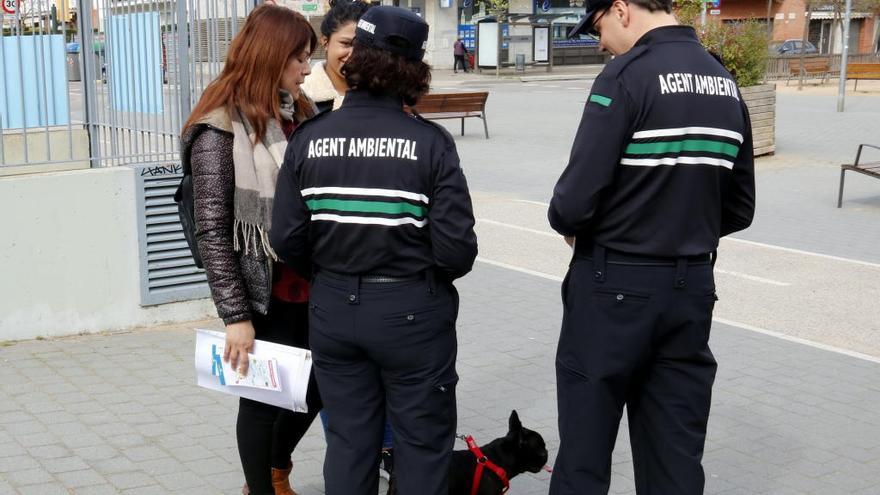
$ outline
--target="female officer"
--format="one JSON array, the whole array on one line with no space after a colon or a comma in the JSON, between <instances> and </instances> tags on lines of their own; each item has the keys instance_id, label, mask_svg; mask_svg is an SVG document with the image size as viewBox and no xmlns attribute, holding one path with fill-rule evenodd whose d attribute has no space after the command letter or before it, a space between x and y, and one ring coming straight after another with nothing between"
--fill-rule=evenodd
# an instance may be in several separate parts
<instances>
[{"instance_id":1,"label":"female officer","mask_svg":"<svg viewBox=\"0 0 880 495\"><path fill-rule=\"evenodd\" d=\"M395 469L400 493L445 494L456 422L455 385L457 294L451 282L470 271L477 252L471 201L452 138L441 127L404 113L403 104L413 105L429 88L430 68L422 62L429 27L420 17L403 8L380 6L369 9L358 22L354 50L343 70L351 90L339 110L322 114L297 130L288 148L279 178L270 240L279 257L295 265L311 262L316 270L310 301L310 335L317 377L328 418L327 449L324 472L327 495L375 494L378 488L377 464L386 409L394 431Z\"/></svg>"}]
</instances>

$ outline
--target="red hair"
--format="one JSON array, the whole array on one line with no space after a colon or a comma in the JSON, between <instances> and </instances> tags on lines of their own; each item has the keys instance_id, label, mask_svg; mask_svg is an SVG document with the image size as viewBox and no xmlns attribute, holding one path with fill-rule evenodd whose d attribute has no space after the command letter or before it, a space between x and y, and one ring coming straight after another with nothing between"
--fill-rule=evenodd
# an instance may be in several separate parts
<instances>
[{"instance_id":1,"label":"red hair","mask_svg":"<svg viewBox=\"0 0 880 495\"><path fill-rule=\"evenodd\" d=\"M184 131L207 114L220 107L239 108L254 128L258 141L264 137L269 119L281 120L279 109L279 91L283 71L290 57L295 56L308 48L310 52L317 45L317 37L309 22L301 15L287 8L270 4L262 4L250 13L242 29L231 42L226 62L220 75L208 85L183 127ZM300 121L313 115L311 106L301 92L296 102L296 117Z\"/></svg>"}]
</instances>

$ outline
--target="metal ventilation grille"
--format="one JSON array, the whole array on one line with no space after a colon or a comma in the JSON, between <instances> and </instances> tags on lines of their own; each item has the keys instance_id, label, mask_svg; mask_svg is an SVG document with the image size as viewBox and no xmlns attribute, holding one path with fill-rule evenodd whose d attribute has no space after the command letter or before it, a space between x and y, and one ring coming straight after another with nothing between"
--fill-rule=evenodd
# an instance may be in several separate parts
<instances>
[{"instance_id":1,"label":"metal ventilation grille","mask_svg":"<svg viewBox=\"0 0 880 495\"><path fill-rule=\"evenodd\" d=\"M135 171L138 199L138 221L141 285L141 305L147 306L207 297L210 295L204 271L196 267L182 231L176 204L173 197L182 176L180 163L166 163L133 167Z\"/></svg>"}]
</instances>

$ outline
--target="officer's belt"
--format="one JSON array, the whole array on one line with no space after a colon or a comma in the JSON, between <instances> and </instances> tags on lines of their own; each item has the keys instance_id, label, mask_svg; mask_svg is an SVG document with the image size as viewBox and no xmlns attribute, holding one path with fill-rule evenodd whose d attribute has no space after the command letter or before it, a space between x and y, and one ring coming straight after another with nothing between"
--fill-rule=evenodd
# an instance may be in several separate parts
<instances>
[{"instance_id":1,"label":"officer's belt","mask_svg":"<svg viewBox=\"0 0 880 495\"><path fill-rule=\"evenodd\" d=\"M344 274L322 269L319 272L320 275L333 279L341 281L347 281L353 278L357 278L363 283L392 283L425 280L425 274L423 273L407 276L394 276L379 274Z\"/></svg>"},{"instance_id":2,"label":"officer's belt","mask_svg":"<svg viewBox=\"0 0 880 495\"><path fill-rule=\"evenodd\" d=\"M628 253L608 248L604 248L605 252L605 260L607 263L618 264L654 266L675 266L679 260L684 260L689 264L707 264L712 263L712 254L708 253L696 255L675 257L662 257L632 253ZM582 243L577 242L575 245L575 257L583 259L593 259L596 245L592 243Z\"/></svg>"}]
</instances>

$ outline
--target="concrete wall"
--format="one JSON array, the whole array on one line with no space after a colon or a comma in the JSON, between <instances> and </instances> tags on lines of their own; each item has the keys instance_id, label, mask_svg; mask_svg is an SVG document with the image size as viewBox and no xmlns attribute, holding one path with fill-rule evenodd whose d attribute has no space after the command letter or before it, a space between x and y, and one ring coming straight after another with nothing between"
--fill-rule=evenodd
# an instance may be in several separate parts
<instances>
[{"instance_id":1,"label":"concrete wall","mask_svg":"<svg viewBox=\"0 0 880 495\"><path fill-rule=\"evenodd\" d=\"M135 181L132 169L117 167L112 168L6 177L0 177L0 310L0 340L27 339L39 336L56 336L90 332L119 330L134 327L200 319L217 315L212 302L208 299L146 308L140 306L139 268L135 205Z\"/></svg>"}]
</instances>

